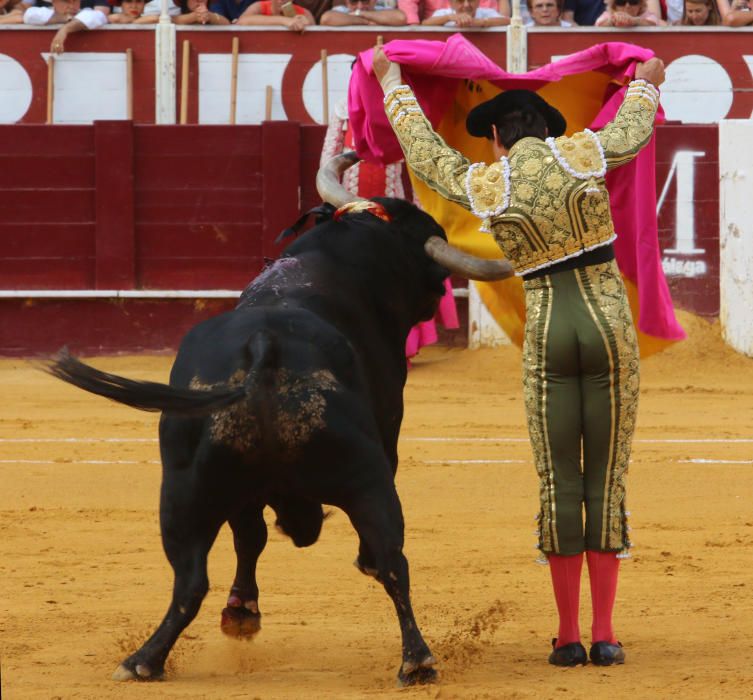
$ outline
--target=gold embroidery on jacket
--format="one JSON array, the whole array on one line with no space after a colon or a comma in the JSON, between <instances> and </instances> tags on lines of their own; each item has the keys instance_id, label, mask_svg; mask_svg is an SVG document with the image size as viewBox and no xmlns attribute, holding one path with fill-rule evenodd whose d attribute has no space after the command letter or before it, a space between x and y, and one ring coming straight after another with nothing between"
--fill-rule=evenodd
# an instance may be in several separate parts
<instances>
[{"instance_id":1,"label":"gold embroidery on jacket","mask_svg":"<svg viewBox=\"0 0 753 700\"><path fill-rule=\"evenodd\" d=\"M487 218L483 225L490 230L505 256L519 275L553 263L565 257L609 243L615 237L607 193L601 177L578 178L568 171L554 155L552 149L541 139L527 137L514 144L508 157L510 172L509 205L499 214ZM405 153L406 161L416 175L442 196L472 211L472 205L467 188L469 180L480 187L473 192L477 210L492 211L503 204L505 177L497 178L500 190L495 192L490 180L479 181L489 172L497 176L497 164L475 168L467 178L470 161L445 143L434 131L409 90L401 88L400 95L386 97L386 111ZM631 160L651 137L657 105L640 92L629 93L612 122L593 135L583 132L555 140L563 160L575 171L582 173L597 172L604 166L611 168ZM597 140L603 151L602 159Z\"/></svg>"},{"instance_id":2,"label":"gold embroidery on jacket","mask_svg":"<svg viewBox=\"0 0 753 700\"><path fill-rule=\"evenodd\" d=\"M501 162L496 162L489 165L482 163L474 164L468 174L467 181L467 193L472 211L478 216L486 212L501 213L506 207L509 201L508 185L505 170L505 164Z\"/></svg>"},{"instance_id":3,"label":"gold embroidery on jacket","mask_svg":"<svg viewBox=\"0 0 753 700\"><path fill-rule=\"evenodd\" d=\"M596 171L602 170L605 164L595 136L585 132L577 132L570 137L564 136L553 139L561 156L576 174L589 176Z\"/></svg>"}]
</instances>

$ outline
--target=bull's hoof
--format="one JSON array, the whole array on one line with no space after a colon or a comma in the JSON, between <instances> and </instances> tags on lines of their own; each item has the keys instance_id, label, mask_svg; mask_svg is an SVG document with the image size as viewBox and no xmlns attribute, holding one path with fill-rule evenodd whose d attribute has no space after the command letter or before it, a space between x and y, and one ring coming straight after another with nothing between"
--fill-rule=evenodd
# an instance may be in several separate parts
<instances>
[{"instance_id":1,"label":"bull's hoof","mask_svg":"<svg viewBox=\"0 0 753 700\"><path fill-rule=\"evenodd\" d=\"M127 681L131 680L144 681L160 680L164 674L162 670L156 672L146 664L133 661L130 658L118 666L111 678L117 681Z\"/></svg>"},{"instance_id":2,"label":"bull's hoof","mask_svg":"<svg viewBox=\"0 0 753 700\"><path fill-rule=\"evenodd\" d=\"M229 606L223 609L221 617L221 630L225 635L237 639L243 639L248 640L253 638L261 629L261 614L257 612L253 612L244 607L231 607Z\"/></svg>"},{"instance_id":3,"label":"bull's hoof","mask_svg":"<svg viewBox=\"0 0 753 700\"><path fill-rule=\"evenodd\" d=\"M405 661L402 666L398 674L398 684L402 687L406 687L416 685L422 685L436 682L438 678L438 673L433 667L436 663L435 658L430 654L419 663L412 661Z\"/></svg>"}]
</instances>

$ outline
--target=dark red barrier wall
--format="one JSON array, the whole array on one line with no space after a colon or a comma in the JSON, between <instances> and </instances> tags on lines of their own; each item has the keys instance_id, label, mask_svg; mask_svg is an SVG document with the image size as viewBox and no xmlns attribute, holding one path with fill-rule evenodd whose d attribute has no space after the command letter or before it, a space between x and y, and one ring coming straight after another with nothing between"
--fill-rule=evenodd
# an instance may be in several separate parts
<instances>
[{"instance_id":1,"label":"dark red barrier wall","mask_svg":"<svg viewBox=\"0 0 753 700\"><path fill-rule=\"evenodd\" d=\"M0 289L240 289L262 268L264 258L275 258L281 249L273 240L300 212L299 182L313 183L325 128L288 122L271 122L258 126L134 126L129 122L115 121L86 126L0 126L0 185L4 194L0 201ZM311 206L319 201L311 186L302 190L303 206Z\"/></svg>"},{"instance_id":2,"label":"dark red barrier wall","mask_svg":"<svg viewBox=\"0 0 753 700\"><path fill-rule=\"evenodd\" d=\"M0 290L180 290L243 289L264 265L265 258L275 258L282 249L273 240L296 219L300 211L320 202L313 186L325 127L273 121L258 126L135 126L129 122L99 122L91 126L0 125L0 242ZM51 351L68 342L78 353L173 348L191 324L233 305L233 300L61 300L28 298L0 300L0 354L12 355Z\"/></svg>"}]
</instances>

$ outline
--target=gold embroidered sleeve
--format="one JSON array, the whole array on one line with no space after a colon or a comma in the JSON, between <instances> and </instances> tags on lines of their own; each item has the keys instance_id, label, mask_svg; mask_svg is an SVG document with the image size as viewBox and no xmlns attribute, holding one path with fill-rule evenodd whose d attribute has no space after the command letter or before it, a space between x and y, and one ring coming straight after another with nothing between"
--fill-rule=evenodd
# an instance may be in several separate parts
<instances>
[{"instance_id":1,"label":"gold embroidered sleeve","mask_svg":"<svg viewBox=\"0 0 753 700\"><path fill-rule=\"evenodd\" d=\"M602 147L607 165L610 170L633 159L651 138L659 102L659 92L653 85L642 80L637 80L630 83L624 100L613 120L596 133Z\"/></svg>"},{"instance_id":2,"label":"gold embroidered sleeve","mask_svg":"<svg viewBox=\"0 0 753 700\"><path fill-rule=\"evenodd\" d=\"M435 133L413 94L412 90L406 85L401 85L387 92L384 102L387 116L396 134L405 155L405 161L420 179L444 197L469 209L471 208L466 190L466 178L470 163L461 153L449 147L439 135Z\"/></svg>"}]
</instances>

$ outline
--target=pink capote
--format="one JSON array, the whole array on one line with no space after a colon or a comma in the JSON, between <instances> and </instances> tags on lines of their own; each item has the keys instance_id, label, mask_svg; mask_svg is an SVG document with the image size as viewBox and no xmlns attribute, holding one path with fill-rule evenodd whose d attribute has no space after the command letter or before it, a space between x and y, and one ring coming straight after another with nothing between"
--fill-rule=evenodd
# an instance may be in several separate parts
<instances>
[{"instance_id":1,"label":"pink capote","mask_svg":"<svg viewBox=\"0 0 753 700\"><path fill-rule=\"evenodd\" d=\"M445 292L439 303L435 319L419 323L411 329L406 341L406 358L410 359L417 355L422 347L436 343L438 339L436 322L440 322L447 329L455 329L459 327L459 322L450 279L445 279Z\"/></svg>"},{"instance_id":2,"label":"pink capote","mask_svg":"<svg viewBox=\"0 0 753 700\"><path fill-rule=\"evenodd\" d=\"M455 94L460 80L488 81L502 89L537 89L569 75L598 71L622 82L634 74L636 63L646 61L654 55L652 51L628 43L614 42L600 44L524 74L511 74L501 69L460 34L454 34L445 42L421 40L394 40L384 46L385 55L394 62L401 64L403 80L411 86L429 121L436 128ZM637 285L640 310L638 328L648 335L668 340L681 340L686 335L675 318L671 299L661 265L656 222L655 149L653 140L632 162L609 173L607 180L614 222L619 236L615 244L617 261L623 275ZM384 112L382 88L371 72L372 49L360 54L351 76L348 105L356 150L360 158L388 163L403 158L402 151ZM612 119L621 103L626 88L615 85L615 92L608 98L592 123L590 128L598 129Z\"/></svg>"}]
</instances>

